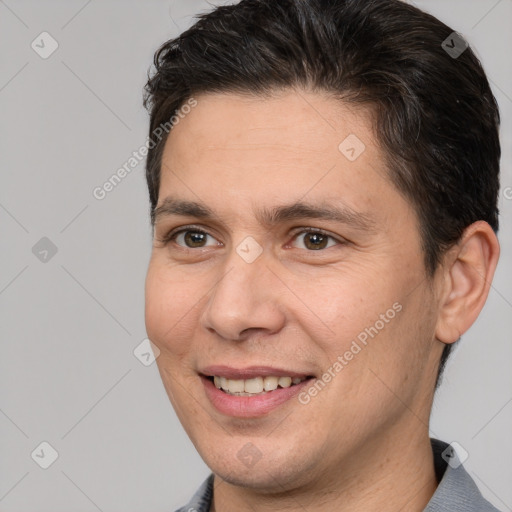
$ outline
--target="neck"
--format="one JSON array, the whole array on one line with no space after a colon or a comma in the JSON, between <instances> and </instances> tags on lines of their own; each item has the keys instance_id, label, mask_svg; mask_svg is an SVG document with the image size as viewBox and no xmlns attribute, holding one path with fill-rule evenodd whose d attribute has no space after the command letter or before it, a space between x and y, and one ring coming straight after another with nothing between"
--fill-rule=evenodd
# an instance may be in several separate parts
<instances>
[{"instance_id":1,"label":"neck","mask_svg":"<svg viewBox=\"0 0 512 512\"><path fill-rule=\"evenodd\" d=\"M356 510L364 510L368 512L395 512L400 509L409 512L419 512L423 511L436 489L437 484L430 441L426 429L422 428L422 434L415 439L405 436L383 442L380 438L378 446L371 442L365 443L364 448L353 454L335 468L331 468L328 475L324 474L312 479L308 485L278 493L272 494L232 485L215 475L213 504L210 512L269 512L285 510L289 512L314 512L327 509L345 512Z\"/></svg>"}]
</instances>

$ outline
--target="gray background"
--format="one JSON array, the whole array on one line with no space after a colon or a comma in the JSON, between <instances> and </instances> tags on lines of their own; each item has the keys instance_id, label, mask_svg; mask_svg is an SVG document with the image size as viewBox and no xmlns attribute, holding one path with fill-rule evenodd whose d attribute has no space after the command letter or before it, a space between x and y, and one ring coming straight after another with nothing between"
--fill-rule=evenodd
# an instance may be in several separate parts
<instances>
[{"instance_id":1,"label":"gray background","mask_svg":"<svg viewBox=\"0 0 512 512\"><path fill-rule=\"evenodd\" d=\"M142 162L102 201L93 198L92 189L103 184L146 140L147 116L141 105L141 93L155 48L190 24L192 14L208 7L206 1L46 1L0 0L1 73L0 80L1 131L0 146L2 183L0 189L1 254L0 293L2 355L0 359L0 508L1 512L28 511L171 511L185 503L208 472L175 417L165 393L155 364L146 367L132 352L145 339L143 287L151 240ZM465 464L488 499L502 510L512 510L512 345L510 341L512 310L512 226L511 124L512 120L512 4L511 0L415 1L463 34L476 49L488 73L502 110L503 169L500 199L502 257L486 308L453 356L434 406L431 434L449 442L456 441L470 454ZM58 42L58 49L45 60L30 45L45 30ZM52 455L40 442L47 441L58 453L58 459L46 470L38 466ZM47 241L38 242L46 236L58 250L53 256ZM52 41L45 39L46 52Z\"/></svg>"}]
</instances>

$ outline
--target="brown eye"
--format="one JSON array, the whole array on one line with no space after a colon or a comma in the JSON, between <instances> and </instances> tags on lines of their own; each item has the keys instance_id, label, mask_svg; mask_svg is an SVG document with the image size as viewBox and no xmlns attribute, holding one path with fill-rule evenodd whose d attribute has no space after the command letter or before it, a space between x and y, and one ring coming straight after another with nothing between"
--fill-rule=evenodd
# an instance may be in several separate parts
<instances>
[{"instance_id":1,"label":"brown eye","mask_svg":"<svg viewBox=\"0 0 512 512\"><path fill-rule=\"evenodd\" d=\"M177 245L188 248L202 248L214 245L219 245L219 242L213 237L207 233L199 230L194 230L191 229L187 230L183 230L174 234L170 238L170 240L173 240Z\"/></svg>"},{"instance_id":2,"label":"brown eye","mask_svg":"<svg viewBox=\"0 0 512 512\"><path fill-rule=\"evenodd\" d=\"M305 231L307 232L302 232L297 235L294 243L297 247L311 251L320 250L330 247L337 244L336 240L332 236L325 234L327 233L312 231Z\"/></svg>"},{"instance_id":3,"label":"brown eye","mask_svg":"<svg viewBox=\"0 0 512 512\"><path fill-rule=\"evenodd\" d=\"M314 233L309 233L304 236L304 242L305 246L309 249L315 250L322 249L326 247L328 242L328 237L320 234Z\"/></svg>"},{"instance_id":4,"label":"brown eye","mask_svg":"<svg viewBox=\"0 0 512 512\"><path fill-rule=\"evenodd\" d=\"M188 231L184 234L184 238L185 244L189 247L203 247L206 241L207 237L206 233L198 232Z\"/></svg>"}]
</instances>

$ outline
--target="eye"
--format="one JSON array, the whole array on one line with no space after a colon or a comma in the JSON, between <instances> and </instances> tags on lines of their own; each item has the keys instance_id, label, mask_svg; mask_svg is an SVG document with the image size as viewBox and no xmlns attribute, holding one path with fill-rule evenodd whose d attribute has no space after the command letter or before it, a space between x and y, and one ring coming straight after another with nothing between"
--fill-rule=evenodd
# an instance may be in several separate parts
<instances>
[{"instance_id":1,"label":"eye","mask_svg":"<svg viewBox=\"0 0 512 512\"><path fill-rule=\"evenodd\" d=\"M312 251L325 249L340 243L331 236L319 230L307 230L299 233L295 236L292 244L301 249L304 249Z\"/></svg>"},{"instance_id":2,"label":"eye","mask_svg":"<svg viewBox=\"0 0 512 512\"><path fill-rule=\"evenodd\" d=\"M177 245L188 248L201 248L211 246L220 245L220 243L212 236L202 230L194 229L186 229L170 234L166 239L167 242L174 241Z\"/></svg>"}]
</instances>

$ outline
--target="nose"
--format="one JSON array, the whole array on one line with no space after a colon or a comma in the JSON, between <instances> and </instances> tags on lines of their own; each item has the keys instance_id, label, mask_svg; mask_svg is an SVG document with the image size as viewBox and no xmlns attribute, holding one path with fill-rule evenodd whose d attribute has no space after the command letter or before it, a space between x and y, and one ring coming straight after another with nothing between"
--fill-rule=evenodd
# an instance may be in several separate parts
<instances>
[{"instance_id":1,"label":"nose","mask_svg":"<svg viewBox=\"0 0 512 512\"><path fill-rule=\"evenodd\" d=\"M279 300L283 295L279 282L267 266L264 255L260 256L255 262L247 263L235 251L226 263L225 272L214 287L206 303L201 318L202 326L222 339L229 340L242 341L256 334L274 334L280 331L285 324L285 315L283 305Z\"/></svg>"}]
</instances>

